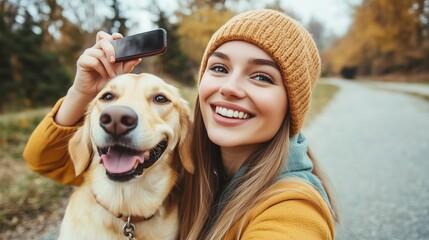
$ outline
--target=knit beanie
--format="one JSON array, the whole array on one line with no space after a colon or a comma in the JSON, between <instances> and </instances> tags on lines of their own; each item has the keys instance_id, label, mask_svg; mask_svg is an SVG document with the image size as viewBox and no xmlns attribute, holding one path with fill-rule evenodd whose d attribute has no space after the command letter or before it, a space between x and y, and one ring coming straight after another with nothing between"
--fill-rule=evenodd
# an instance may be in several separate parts
<instances>
[{"instance_id":1,"label":"knit beanie","mask_svg":"<svg viewBox=\"0 0 429 240\"><path fill-rule=\"evenodd\" d=\"M299 133L303 125L305 117L310 105L312 91L320 74L321 65L320 58L316 45L308 31L300 24L300 23L280 12L273 10L261 9L263 10L254 10L242 13L234 17L222 26L218 31L214 33L207 46L203 56L199 74L199 82L205 71L208 59L213 52L221 45L226 42L236 40L245 41L257 46L269 54L279 67L286 90L291 117L290 130L290 136L294 136Z\"/></svg>"}]
</instances>

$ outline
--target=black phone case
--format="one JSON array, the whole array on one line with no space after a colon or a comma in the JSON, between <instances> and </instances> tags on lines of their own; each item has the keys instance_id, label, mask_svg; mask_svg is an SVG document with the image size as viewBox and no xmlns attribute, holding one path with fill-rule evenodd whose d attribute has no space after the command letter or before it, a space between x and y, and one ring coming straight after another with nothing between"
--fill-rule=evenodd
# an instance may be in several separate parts
<instances>
[{"instance_id":1,"label":"black phone case","mask_svg":"<svg viewBox=\"0 0 429 240\"><path fill-rule=\"evenodd\" d=\"M157 55L164 53L167 49L167 34L164 29L160 28L155 30L125 37L121 39L118 39L111 42L115 50L115 62L123 61L137 58L146 57Z\"/></svg>"}]
</instances>

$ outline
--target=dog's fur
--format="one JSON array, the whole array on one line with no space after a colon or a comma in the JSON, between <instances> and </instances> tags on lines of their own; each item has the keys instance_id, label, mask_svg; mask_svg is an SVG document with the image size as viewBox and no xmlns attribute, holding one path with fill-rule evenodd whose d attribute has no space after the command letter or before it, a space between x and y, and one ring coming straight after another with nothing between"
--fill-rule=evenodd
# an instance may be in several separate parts
<instances>
[{"instance_id":1,"label":"dog's fur","mask_svg":"<svg viewBox=\"0 0 429 240\"><path fill-rule=\"evenodd\" d=\"M158 77L148 74L124 74L112 80L97 96L88 106L87 113L83 125L75 134L69 142L69 152L75 167L76 175L84 173L85 181L72 195L64 217L60 232L60 239L125 239L123 231L124 219L131 215L131 221L137 217L141 218L145 217L150 219L135 223L135 239L176 239L178 232L178 210L177 183L183 171L193 172L194 167L189 157L189 153L181 146L188 141L190 121L190 111L188 105L180 96L176 88L166 83ZM107 148L116 145L133 149L145 159L149 156L147 150L152 149L164 139L168 140L167 147L158 160L152 165L144 169L141 175L134 176L130 179L115 179L109 178L106 165L102 162L102 155L107 153ZM138 119L135 128L119 136L114 136L102 126L101 114L110 106L123 106L134 111ZM104 153L99 151L102 148L106 149Z\"/></svg>"}]
</instances>

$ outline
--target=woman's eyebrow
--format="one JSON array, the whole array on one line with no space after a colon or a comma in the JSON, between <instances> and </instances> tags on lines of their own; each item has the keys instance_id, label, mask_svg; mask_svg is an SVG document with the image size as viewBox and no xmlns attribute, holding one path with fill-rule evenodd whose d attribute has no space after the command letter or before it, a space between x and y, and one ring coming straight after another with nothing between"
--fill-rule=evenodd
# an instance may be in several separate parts
<instances>
[{"instance_id":1,"label":"woman's eyebrow","mask_svg":"<svg viewBox=\"0 0 429 240\"><path fill-rule=\"evenodd\" d=\"M248 64L253 65L266 65L271 66L278 70L280 70L279 66L273 61L265 59L250 59L248 62Z\"/></svg>"},{"instance_id":2,"label":"woman's eyebrow","mask_svg":"<svg viewBox=\"0 0 429 240\"><path fill-rule=\"evenodd\" d=\"M254 58L256 59L249 59L248 64L251 65L267 65L272 67L278 70L280 70L279 66L273 61L266 59L258 59ZM221 52L217 51L215 51L209 56L212 57L217 57L225 60L229 60L229 57L225 54Z\"/></svg>"},{"instance_id":3,"label":"woman's eyebrow","mask_svg":"<svg viewBox=\"0 0 429 240\"><path fill-rule=\"evenodd\" d=\"M224 53L215 51L216 52L213 52L210 56L210 57L214 57L212 56L217 57L225 60L229 60L229 57L225 54Z\"/></svg>"}]
</instances>

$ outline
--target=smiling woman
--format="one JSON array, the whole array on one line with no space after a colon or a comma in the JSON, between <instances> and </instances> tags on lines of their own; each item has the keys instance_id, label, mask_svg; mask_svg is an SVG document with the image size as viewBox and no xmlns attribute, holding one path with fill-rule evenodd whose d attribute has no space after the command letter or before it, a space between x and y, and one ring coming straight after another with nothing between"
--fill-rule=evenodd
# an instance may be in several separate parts
<instances>
[{"instance_id":1,"label":"smiling woman","mask_svg":"<svg viewBox=\"0 0 429 240\"><path fill-rule=\"evenodd\" d=\"M309 33L296 21L278 12L270 10L256 10L243 13L231 19L214 34L208 44L202 59L199 76L199 95L196 101L193 138L191 143L196 171L185 183L182 205L182 239L283 239L287 236L296 239L333 239L334 229L335 206L317 162L310 153L305 139L301 132L306 113L309 107L312 92L320 73L320 59L316 46ZM301 200L313 206L302 208ZM311 229L298 227L312 225ZM189 196L201 196L196 199Z\"/></svg>"}]
</instances>

